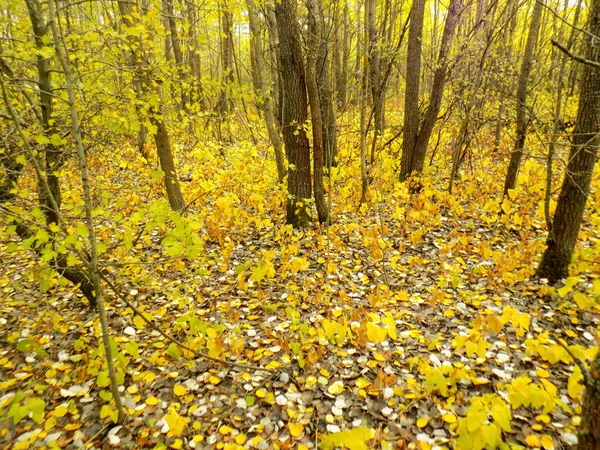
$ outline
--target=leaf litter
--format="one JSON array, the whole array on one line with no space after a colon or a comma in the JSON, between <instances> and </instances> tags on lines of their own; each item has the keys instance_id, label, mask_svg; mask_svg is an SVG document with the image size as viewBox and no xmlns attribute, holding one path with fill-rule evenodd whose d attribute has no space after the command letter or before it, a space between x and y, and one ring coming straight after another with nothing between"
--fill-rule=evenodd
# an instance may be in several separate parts
<instances>
[{"instance_id":1,"label":"leaf litter","mask_svg":"<svg viewBox=\"0 0 600 450\"><path fill-rule=\"evenodd\" d=\"M127 172L116 169L120 162L94 161L96 192L110 191L110 184L124 187L118 198L105 197L99 206L99 232L107 249L101 258L103 274L123 297L156 326L156 330L108 288L109 316L121 392L128 416L124 426L107 428L115 419L97 317L80 303L76 289L51 276L42 295L38 276L44 269L29 250L11 251L2 242L0 386L0 440L9 448L117 447L128 448L351 448L495 448L503 442L533 448L557 448L575 444L581 409L582 374L572 358L590 359L596 351L600 281L588 268L598 262L597 227L599 213L596 201L582 233L584 242L569 279L561 290L532 279L545 234L540 210L542 169L530 160L525 167L527 188L498 204L495 183L483 183L490 165L462 180L456 196L429 182L413 197L400 184L378 186L386 196L356 210L355 168L336 168L332 204L335 221L330 227L295 231L281 224L282 189L251 160L258 150L246 149L227 159L208 147L194 150L182 166L191 173L188 195L201 198L184 217L170 212L159 196L160 183L143 178L149 167L139 161ZM164 338L165 333L188 346L191 352ZM223 364L194 356L193 351L227 363Z\"/></svg>"}]
</instances>

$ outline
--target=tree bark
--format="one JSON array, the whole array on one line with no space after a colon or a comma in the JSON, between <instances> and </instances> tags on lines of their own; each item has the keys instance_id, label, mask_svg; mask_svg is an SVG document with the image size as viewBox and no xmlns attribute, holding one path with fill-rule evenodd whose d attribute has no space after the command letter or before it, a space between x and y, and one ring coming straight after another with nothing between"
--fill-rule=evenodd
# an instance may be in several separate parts
<instances>
[{"instance_id":1,"label":"tree bark","mask_svg":"<svg viewBox=\"0 0 600 450\"><path fill-rule=\"evenodd\" d=\"M419 130L419 123L420 119L419 108L419 98L421 75L421 56L425 0L414 0L410 14L410 22L409 29L406 68L407 66L404 111L404 120L403 143L401 164L400 181L405 181L414 170L412 161Z\"/></svg>"},{"instance_id":2,"label":"tree bark","mask_svg":"<svg viewBox=\"0 0 600 450\"><path fill-rule=\"evenodd\" d=\"M163 0L165 4L165 10L167 14L168 24L170 35L170 42L175 61L178 86L175 91L180 94L179 103L179 110L188 112L188 94L183 84L185 80L183 53L181 48L180 39L177 30L177 25L175 19L173 4L173 0Z\"/></svg>"},{"instance_id":3,"label":"tree bark","mask_svg":"<svg viewBox=\"0 0 600 450\"><path fill-rule=\"evenodd\" d=\"M283 99L282 124L286 155L290 166L288 172L288 196L286 222L297 228L307 227L311 222L310 211L311 188L310 151L308 138L304 127L308 114L308 109L302 50L294 0L282 0L276 3L275 12L279 33L280 44L279 49L279 61L283 84L282 89Z\"/></svg>"},{"instance_id":4,"label":"tree bark","mask_svg":"<svg viewBox=\"0 0 600 450\"><path fill-rule=\"evenodd\" d=\"M542 0L535 2L530 26L524 53L518 82L517 93L517 102L516 137L515 146L511 156L504 185L503 196L508 195L508 191L516 187L517 180L526 140L528 120L529 120L527 108L527 98L530 74L532 69L541 21L543 4Z\"/></svg>"},{"instance_id":5,"label":"tree bark","mask_svg":"<svg viewBox=\"0 0 600 450\"><path fill-rule=\"evenodd\" d=\"M188 32L189 47L188 58L191 76L192 76L190 94L190 103L198 102L201 111L206 111L206 101L204 96L204 92L202 80L200 52L198 41L197 28L196 20L197 22L196 10L194 2L186 2L186 10L189 27Z\"/></svg>"},{"instance_id":6,"label":"tree bark","mask_svg":"<svg viewBox=\"0 0 600 450\"><path fill-rule=\"evenodd\" d=\"M329 167L335 166L338 149L337 148L337 130L335 114L334 95L329 69L328 50L328 39L323 24L323 16L321 6L321 1L314 3L316 17L316 21L321 24L320 29L320 34L317 38L319 42L316 57L316 78L321 108L323 152L326 166Z\"/></svg>"},{"instance_id":7,"label":"tree bark","mask_svg":"<svg viewBox=\"0 0 600 450\"><path fill-rule=\"evenodd\" d=\"M175 211L182 211L185 207L185 201L183 197L173 157L169 136L164 117L162 115L161 111L150 105L148 113L150 122L156 129L154 135L154 139L161 168L164 174L164 183L170 207ZM132 64L135 72L135 78L139 80L142 93L146 94L149 93L151 84L147 70L137 62L140 58L132 51L130 58L130 64ZM124 22L133 25L140 19L135 18L133 7L138 5L129 1L120 0L118 3L121 17ZM138 51L142 56L141 60L147 64L149 63L143 43L139 41L138 46ZM155 93L160 99L160 88L156 87ZM138 101L148 101L144 98L139 98Z\"/></svg>"},{"instance_id":8,"label":"tree bark","mask_svg":"<svg viewBox=\"0 0 600 450\"><path fill-rule=\"evenodd\" d=\"M384 121L384 87L382 83L383 76L381 68L381 61L379 35L376 18L376 0L365 0L366 25L368 36L368 48L367 52L369 60L368 68L369 76L369 84L373 108L374 126L374 133L371 150L371 163L374 163L376 143L380 135L383 131Z\"/></svg>"},{"instance_id":9,"label":"tree bark","mask_svg":"<svg viewBox=\"0 0 600 450\"><path fill-rule=\"evenodd\" d=\"M325 200L323 180L323 168L324 158L323 137L325 134L324 125L322 117L322 109L317 82L317 59L323 59L322 51L324 44L322 37L322 20L321 15L315 0L307 0L309 29L306 70L307 74L307 89L311 112L313 143L313 164L314 186L314 196L319 222L322 224L329 222L329 211Z\"/></svg>"},{"instance_id":10,"label":"tree bark","mask_svg":"<svg viewBox=\"0 0 600 450\"><path fill-rule=\"evenodd\" d=\"M600 351L592 363L590 372L592 376L592 383L586 383L586 389L583 396L582 407L582 420L578 432L578 445L577 450L598 450L600 447Z\"/></svg>"},{"instance_id":11,"label":"tree bark","mask_svg":"<svg viewBox=\"0 0 600 450\"><path fill-rule=\"evenodd\" d=\"M254 0L247 0L248 13L250 26L250 43L255 55L255 73L256 81L259 86L259 91L261 96L267 129L271 143L274 149L278 179L281 183L285 175L284 155L283 154L281 141L275 117L273 101L269 86L265 75L263 49L257 10Z\"/></svg>"},{"instance_id":12,"label":"tree bark","mask_svg":"<svg viewBox=\"0 0 600 450\"><path fill-rule=\"evenodd\" d=\"M550 211L550 204L552 196L552 187L553 165L556 149L556 145L562 122L562 106L564 86L564 82L568 60L568 56L561 52L560 57L560 64L557 79L556 93L555 114L551 138L548 148L547 163L546 186L544 201L544 212L548 231L552 231L552 219ZM571 27L568 41L567 48L571 48L575 40L576 34L576 28L578 25L582 2L582 0L578 0L574 17L573 22L574 27ZM565 15L567 11L568 2L565 5Z\"/></svg>"},{"instance_id":13,"label":"tree bark","mask_svg":"<svg viewBox=\"0 0 600 450\"><path fill-rule=\"evenodd\" d=\"M600 142L598 135L600 131L600 69L585 64L581 66L582 75L576 124L573 134L568 163L553 219L553 227L546 241L547 246L536 275L546 278L552 283L568 276L568 267L571 261L584 212L597 156L597 149ZM594 35L600 35L600 0L594 0L591 4L591 8L587 30ZM600 62L600 47L591 41L586 34L586 60ZM595 411L596 416L600 415L600 411Z\"/></svg>"},{"instance_id":14,"label":"tree bark","mask_svg":"<svg viewBox=\"0 0 600 450\"><path fill-rule=\"evenodd\" d=\"M231 110L231 101L230 97L231 89L234 79L233 54L233 17L232 12L222 5L221 8L221 23L222 27L221 34L221 52L222 74L222 82L220 96L217 107L217 111L220 116L225 116Z\"/></svg>"},{"instance_id":15,"label":"tree bark","mask_svg":"<svg viewBox=\"0 0 600 450\"><path fill-rule=\"evenodd\" d=\"M45 167L45 176L53 199L49 199L43 188L38 187L41 201L47 223L58 223L58 211L53 208L53 201L59 209L61 205L61 193L59 181L56 174L62 166L62 151L52 144L52 135L57 132L54 126L55 120L53 113L53 90L52 85L50 59L43 56L42 52L47 45L43 39L47 34L47 27L39 0L26 0L27 7L32 27L36 49L40 51L37 56L37 68L41 117L41 124L43 133L49 142L44 145Z\"/></svg>"},{"instance_id":16,"label":"tree bark","mask_svg":"<svg viewBox=\"0 0 600 450\"><path fill-rule=\"evenodd\" d=\"M405 181L412 173L422 173L428 144L440 110L444 87L446 81L449 58L449 54L462 7L462 0L451 0L448 9L437 62L429 103L420 128L418 102L420 67L421 41L423 25L424 0L415 0L413 4L414 12L411 18L409 33L409 53L407 67L412 67L412 63L418 61L419 72L411 76L411 81L407 75L407 86L403 151L401 165L400 181ZM413 25L412 20L416 19L411 49L411 33Z\"/></svg>"}]
</instances>

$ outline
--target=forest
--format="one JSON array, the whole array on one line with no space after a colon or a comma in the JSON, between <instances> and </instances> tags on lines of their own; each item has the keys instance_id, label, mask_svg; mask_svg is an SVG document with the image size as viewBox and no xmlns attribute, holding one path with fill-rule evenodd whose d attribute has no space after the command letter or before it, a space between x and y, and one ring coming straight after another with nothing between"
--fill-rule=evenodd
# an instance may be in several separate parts
<instances>
[{"instance_id":1,"label":"forest","mask_svg":"<svg viewBox=\"0 0 600 450\"><path fill-rule=\"evenodd\" d=\"M7 449L336 449L433 450L600 449L600 178L594 170L600 141L600 0L0 0L0 448Z\"/></svg>"}]
</instances>

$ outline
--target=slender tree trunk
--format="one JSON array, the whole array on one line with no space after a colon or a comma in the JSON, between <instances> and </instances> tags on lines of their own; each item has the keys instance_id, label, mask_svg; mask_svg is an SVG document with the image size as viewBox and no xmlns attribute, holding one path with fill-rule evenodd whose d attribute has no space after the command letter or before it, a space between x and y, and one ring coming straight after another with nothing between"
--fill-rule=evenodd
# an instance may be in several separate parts
<instances>
[{"instance_id":1,"label":"slender tree trunk","mask_svg":"<svg viewBox=\"0 0 600 450\"><path fill-rule=\"evenodd\" d=\"M366 142L367 128L366 113L368 92L368 79L369 59L367 54L368 42L368 31L365 23L364 32L364 45L360 47L363 49L363 54L358 54L357 58L362 60L362 69L358 72L362 74L360 81L360 94L359 98L360 118L360 156L361 178L361 194L360 203L366 203L369 184L369 178L367 162L367 151ZM361 37L360 34L357 39L360 41Z\"/></svg>"},{"instance_id":2,"label":"slender tree trunk","mask_svg":"<svg viewBox=\"0 0 600 450\"><path fill-rule=\"evenodd\" d=\"M197 16L194 2L191 1L186 3L186 11L188 22L188 36L189 44L188 59L190 68L191 80L190 97L189 101L192 103L198 103L201 111L206 111L206 101L204 97L204 92L202 80L200 52L198 40L197 27Z\"/></svg>"},{"instance_id":3,"label":"slender tree trunk","mask_svg":"<svg viewBox=\"0 0 600 450\"><path fill-rule=\"evenodd\" d=\"M441 105L449 60L449 54L462 7L462 0L451 0L447 13L430 98L428 107L420 127L419 127L418 104L418 80L416 87L414 79L409 83L407 76L407 97L410 101L406 103L406 108L413 107L413 111L406 109L405 114L404 141L401 169L400 180L404 181L413 173L421 173L423 169L427 148L431 134L435 125ZM413 26L412 21L420 15L421 19L415 26L415 33L413 37L413 48L411 53L411 41L410 34L412 30L409 29L409 54L408 67L412 67L412 61L418 59L420 68L420 60L421 46L420 39L415 43L414 41L422 36L422 0L415 0L413 7L418 4L418 8L411 17L411 27ZM411 134L407 136L407 126ZM412 84L410 93L409 84Z\"/></svg>"},{"instance_id":4,"label":"slender tree trunk","mask_svg":"<svg viewBox=\"0 0 600 450\"><path fill-rule=\"evenodd\" d=\"M105 352L112 394L118 414L117 423L124 423L125 415L117 381L107 320L98 270L98 252L97 243L93 220L92 209L91 190L84 147L80 128L72 73L70 68L68 55L62 37L58 31L57 19L54 0L48 0L49 15L54 41L54 45L65 76L71 116L71 127L78 154L81 177L84 194L85 220L88 233L90 252L89 271L94 287L102 331L102 339Z\"/></svg>"},{"instance_id":5,"label":"slender tree trunk","mask_svg":"<svg viewBox=\"0 0 600 450\"><path fill-rule=\"evenodd\" d=\"M317 85L321 107L323 151L327 167L336 165L337 149L337 130L335 114L334 93L329 71L328 50L328 40L324 28L321 24L320 28L321 34L318 38L319 45L316 57L316 69ZM323 25L323 16L320 2L315 2L315 9L314 14L318 14L316 20Z\"/></svg>"},{"instance_id":6,"label":"slender tree trunk","mask_svg":"<svg viewBox=\"0 0 600 450\"><path fill-rule=\"evenodd\" d=\"M407 67L406 80L406 86L404 110L404 125L400 180L405 181L412 173L414 169L412 163L413 155L415 151L415 146L419 130L419 99L421 72L421 56L425 0L413 0L412 8L410 14L410 19L406 67Z\"/></svg>"},{"instance_id":7,"label":"slender tree trunk","mask_svg":"<svg viewBox=\"0 0 600 450\"><path fill-rule=\"evenodd\" d=\"M371 155L370 160L372 164L375 159L375 151L378 138L383 131L384 121L384 91L381 62L380 47L380 38L376 20L376 0L366 0L365 4L366 24L368 35L369 79L369 85L371 89L371 96L373 108L374 126L374 134L371 149Z\"/></svg>"},{"instance_id":8,"label":"slender tree trunk","mask_svg":"<svg viewBox=\"0 0 600 450\"><path fill-rule=\"evenodd\" d=\"M61 205L61 194L59 180L56 174L62 166L62 151L54 145L51 138L56 132L54 125L55 121L53 117L53 91L51 77L51 68L49 58L43 56L45 50L49 45L43 40L47 33L47 27L39 0L26 0L27 7L34 35L34 43L38 51L37 60L37 69L39 92L39 107L41 111L42 129L48 143L44 145L45 167L45 175L52 199L39 186L41 201L48 224L57 223L59 211L54 209L53 201L59 209Z\"/></svg>"},{"instance_id":9,"label":"slender tree trunk","mask_svg":"<svg viewBox=\"0 0 600 450\"><path fill-rule=\"evenodd\" d=\"M256 7L254 0L247 0L248 13L250 26L251 40L251 48L254 48L255 59L256 81L258 82L264 110L267 129L271 143L274 149L279 182L283 181L285 174L284 158L281 141L274 113L274 107L270 90L265 74L262 40Z\"/></svg>"},{"instance_id":10,"label":"slender tree trunk","mask_svg":"<svg viewBox=\"0 0 600 450\"><path fill-rule=\"evenodd\" d=\"M170 35L170 41L176 67L176 71L177 77L176 82L177 86L175 90L179 95L178 104L180 111L188 112L188 93L183 85L183 83L186 79L184 71L184 65L183 54L177 29L177 25L175 19L173 4L173 0L164 0L164 8L167 14L167 18Z\"/></svg>"},{"instance_id":11,"label":"slender tree trunk","mask_svg":"<svg viewBox=\"0 0 600 450\"><path fill-rule=\"evenodd\" d=\"M185 207L185 201L182 194L173 156L165 120L160 110L156 110L155 106L150 106L148 113L150 122L156 129L154 139L161 168L164 174L164 182L168 200L171 208L175 211L182 211ZM143 68L137 61L142 60L145 64L149 64L148 56L144 47L141 42L136 43L140 57L137 54L132 52L129 63L133 65L135 72L135 77L140 80L141 90L146 95L150 92L149 87L151 86L147 69ZM138 5L129 1L120 0L118 3L120 12L123 22L134 25L140 20L135 17L140 13L133 14L135 6L136 10ZM156 88L155 93L159 99L161 97L159 88ZM140 98L139 101L149 101L145 98Z\"/></svg>"},{"instance_id":12,"label":"slender tree trunk","mask_svg":"<svg viewBox=\"0 0 600 450\"><path fill-rule=\"evenodd\" d=\"M568 163L553 219L553 226L546 241L547 246L537 272L539 277L547 278L553 283L568 276L568 267L571 261L582 220L588 195L600 140L598 136L600 129L600 72L597 68L583 65L576 125L574 130ZM588 23L588 31L594 35L600 35L600 1L593 0ZM600 62L600 47L594 43L586 35L586 60ZM595 411L596 421L600 411Z\"/></svg>"},{"instance_id":13,"label":"slender tree trunk","mask_svg":"<svg viewBox=\"0 0 600 450\"><path fill-rule=\"evenodd\" d=\"M279 35L274 10L275 9L270 5L266 7L267 10L266 19L268 27L269 47L269 67L271 76L270 85L272 93L273 107L277 123L280 127L282 121L283 95L282 87L283 83L282 76L278 69L281 65L279 58Z\"/></svg>"},{"instance_id":14,"label":"slender tree trunk","mask_svg":"<svg viewBox=\"0 0 600 450\"><path fill-rule=\"evenodd\" d=\"M304 125L307 119L308 109L302 50L296 15L295 0L282 0L276 3L275 12L280 41L279 54L280 69L283 82L282 90L283 96L282 126L286 153L289 162L288 179L288 197L286 222L297 228L307 227L310 223L310 203L312 186L310 164L310 148Z\"/></svg>"},{"instance_id":15,"label":"slender tree trunk","mask_svg":"<svg viewBox=\"0 0 600 450\"><path fill-rule=\"evenodd\" d=\"M230 94L234 78L233 55L233 17L232 12L222 5L221 8L221 52L222 74L222 82L220 96L217 107L217 111L221 117L229 113L231 104Z\"/></svg>"},{"instance_id":16,"label":"slender tree trunk","mask_svg":"<svg viewBox=\"0 0 600 450\"><path fill-rule=\"evenodd\" d=\"M338 32L338 36L337 45L339 46L340 62L339 74L336 74L336 83L337 105L342 111L346 105L348 74L349 50L349 34L348 30L349 26L349 9L347 0L343 4L343 9L341 23Z\"/></svg>"},{"instance_id":17,"label":"slender tree trunk","mask_svg":"<svg viewBox=\"0 0 600 450\"><path fill-rule=\"evenodd\" d=\"M517 104L516 137L515 146L511 156L504 185L503 196L508 195L508 191L515 188L525 145L527 132L527 127L529 119L527 109L527 98L530 74L532 69L541 21L543 2L540 0L535 2L530 26L524 53L518 82L517 93Z\"/></svg>"},{"instance_id":18,"label":"slender tree trunk","mask_svg":"<svg viewBox=\"0 0 600 450\"><path fill-rule=\"evenodd\" d=\"M555 156L556 144L562 122L562 105L564 86L564 82L568 60L568 56L561 52L560 59L560 65L557 79L556 96L555 115L551 137L548 149L547 162L547 167L546 186L544 202L544 211L548 231L552 231L552 219L550 211L550 205L552 193L553 160ZM573 45L576 36L575 32L579 22L582 0L578 0L573 21L573 27L571 27L567 47L570 49ZM567 10L565 7L565 15Z\"/></svg>"},{"instance_id":19,"label":"slender tree trunk","mask_svg":"<svg viewBox=\"0 0 600 450\"><path fill-rule=\"evenodd\" d=\"M503 130L506 124L506 89L501 88L500 93L498 115L496 121L494 147L494 151L499 151ZM517 20L518 2L513 2L509 11L510 17L507 31L504 35L506 42L513 42ZM511 62L512 60L513 50L512 45L508 45L503 48L502 56L499 65L499 76L502 77L508 75L505 69L505 61Z\"/></svg>"},{"instance_id":20,"label":"slender tree trunk","mask_svg":"<svg viewBox=\"0 0 600 450\"><path fill-rule=\"evenodd\" d=\"M325 200L323 180L324 151L323 147L324 125L321 113L322 109L317 82L317 59L322 57L323 47L324 43L322 40L322 18L316 0L307 0L309 29L308 34L308 41L306 70L307 74L307 89L311 112L312 129L313 137L313 161L314 195L319 222L322 224L329 222L329 211Z\"/></svg>"}]
</instances>

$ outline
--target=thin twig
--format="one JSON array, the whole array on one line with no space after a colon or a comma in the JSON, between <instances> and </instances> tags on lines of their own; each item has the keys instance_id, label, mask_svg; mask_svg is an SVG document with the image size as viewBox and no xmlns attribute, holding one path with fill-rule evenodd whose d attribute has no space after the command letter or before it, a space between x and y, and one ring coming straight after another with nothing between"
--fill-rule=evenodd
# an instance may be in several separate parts
<instances>
[{"instance_id":1,"label":"thin twig","mask_svg":"<svg viewBox=\"0 0 600 450\"><path fill-rule=\"evenodd\" d=\"M183 349L190 352L196 356L207 359L216 363L238 368L268 372L273 372L273 370L264 368L257 366L231 362L212 357L205 353L197 351L191 348L162 330L150 319L149 319L121 293L115 285L110 281L106 277L102 272L98 272L100 276L117 296L121 300L130 308L152 328L168 340Z\"/></svg>"},{"instance_id":2,"label":"thin twig","mask_svg":"<svg viewBox=\"0 0 600 450\"><path fill-rule=\"evenodd\" d=\"M581 56L575 54L558 42L553 39L551 41L553 46L557 47L560 50L572 59L583 64L588 65L595 68L600 68L600 62L589 60Z\"/></svg>"},{"instance_id":3,"label":"thin twig","mask_svg":"<svg viewBox=\"0 0 600 450\"><path fill-rule=\"evenodd\" d=\"M595 380L584 361L577 357L568 346L564 340L559 338L556 341L568 354L574 361L574 362L580 369L584 377L587 386L591 386L595 384Z\"/></svg>"}]
</instances>

